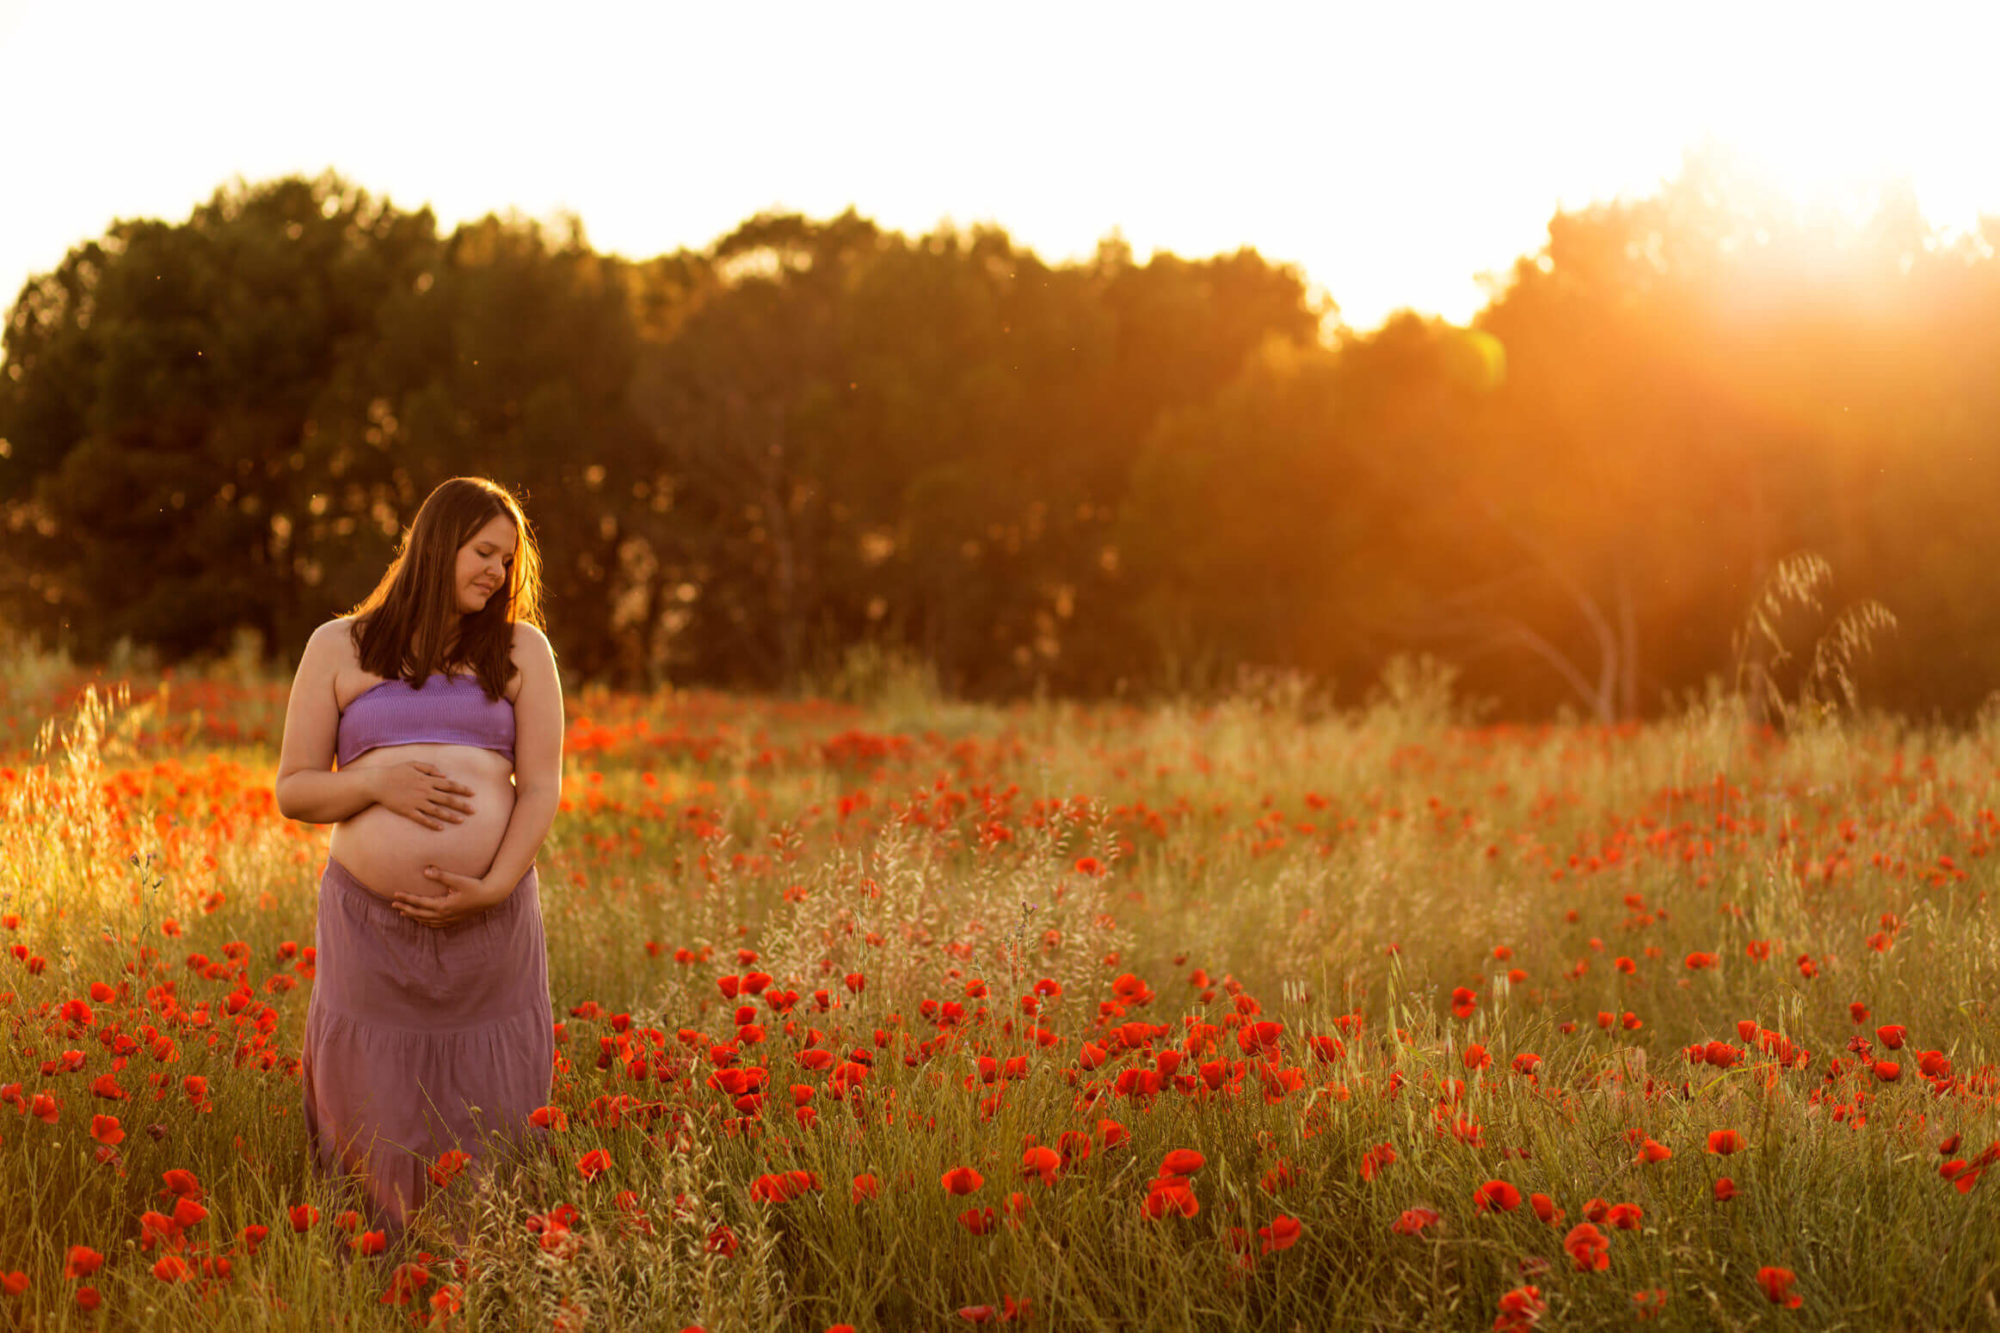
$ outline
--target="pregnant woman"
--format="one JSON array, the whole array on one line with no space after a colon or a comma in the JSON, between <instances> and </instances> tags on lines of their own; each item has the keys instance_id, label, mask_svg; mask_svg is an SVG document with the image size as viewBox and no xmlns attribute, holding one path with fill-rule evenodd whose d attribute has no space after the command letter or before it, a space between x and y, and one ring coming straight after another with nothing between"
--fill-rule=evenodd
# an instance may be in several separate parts
<instances>
[{"instance_id":1,"label":"pregnant woman","mask_svg":"<svg viewBox=\"0 0 2000 1333\"><path fill-rule=\"evenodd\" d=\"M360 1178L370 1227L399 1246L414 1212L456 1161L483 1171L506 1142L547 1143L528 1117L550 1099L553 1065L553 1028L535 858L558 809L563 735L562 697L552 649L539 628L539 559L527 522L512 495L484 478L454 478L429 494L377 588L348 615L319 626L305 648L290 693L276 787L279 809L288 819L335 825L318 890L315 976L306 1019L302 1060L304 1118L314 1162L325 1174Z\"/></svg>"}]
</instances>

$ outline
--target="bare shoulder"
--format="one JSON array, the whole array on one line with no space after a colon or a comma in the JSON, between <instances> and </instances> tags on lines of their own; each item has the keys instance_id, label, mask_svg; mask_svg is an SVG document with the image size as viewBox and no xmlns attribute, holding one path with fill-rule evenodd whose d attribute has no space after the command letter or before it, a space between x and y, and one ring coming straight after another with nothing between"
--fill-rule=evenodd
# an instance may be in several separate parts
<instances>
[{"instance_id":1,"label":"bare shoulder","mask_svg":"<svg viewBox=\"0 0 2000 1333\"><path fill-rule=\"evenodd\" d=\"M514 621L513 625L512 652L524 661L544 661L552 663L554 659L553 649L546 636L539 627L524 621Z\"/></svg>"},{"instance_id":2,"label":"bare shoulder","mask_svg":"<svg viewBox=\"0 0 2000 1333\"><path fill-rule=\"evenodd\" d=\"M552 646L541 629L529 623L517 621L512 626L513 632L510 659L515 669L513 698L518 699L520 690L532 679L537 682L537 691L552 686L559 694L561 686Z\"/></svg>"},{"instance_id":3,"label":"bare shoulder","mask_svg":"<svg viewBox=\"0 0 2000 1333\"><path fill-rule=\"evenodd\" d=\"M353 660L356 656L352 640L352 629L354 622L351 618L342 617L329 620L317 627L310 636L306 648L308 655L326 655L340 662Z\"/></svg>"}]
</instances>

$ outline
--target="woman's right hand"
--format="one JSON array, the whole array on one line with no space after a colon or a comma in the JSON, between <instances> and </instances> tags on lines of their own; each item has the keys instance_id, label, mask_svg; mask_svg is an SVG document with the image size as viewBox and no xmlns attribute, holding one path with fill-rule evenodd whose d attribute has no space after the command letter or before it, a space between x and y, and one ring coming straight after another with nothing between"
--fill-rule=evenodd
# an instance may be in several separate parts
<instances>
[{"instance_id":1,"label":"woman's right hand","mask_svg":"<svg viewBox=\"0 0 2000 1333\"><path fill-rule=\"evenodd\" d=\"M377 803L432 829L443 829L445 820L459 824L472 809L470 802L459 798L472 796L472 789L449 778L433 765L419 761L405 761L376 770L374 797Z\"/></svg>"}]
</instances>

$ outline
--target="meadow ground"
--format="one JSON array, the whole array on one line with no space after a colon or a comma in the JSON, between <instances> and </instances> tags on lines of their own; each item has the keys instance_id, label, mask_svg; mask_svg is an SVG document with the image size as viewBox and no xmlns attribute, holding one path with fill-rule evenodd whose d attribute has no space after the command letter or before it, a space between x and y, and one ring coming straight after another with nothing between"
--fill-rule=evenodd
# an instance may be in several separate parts
<instances>
[{"instance_id":1,"label":"meadow ground","mask_svg":"<svg viewBox=\"0 0 2000 1333\"><path fill-rule=\"evenodd\" d=\"M338 1188L307 1170L296 1057L313 974L313 897L329 831L281 819L270 792L286 685L234 671L92 683L56 663L15 661L0 677L0 1323L35 1328L947 1329L985 1321L1051 1329L2000 1326L2000 1132L1993 1007L2000 946L1991 901L1999 726L1947 733L1871 719L1778 736L1720 695L1643 728L1465 726L1434 687L1342 712L1281 690L1202 707L961 706L891 689L865 706L708 696L571 696L563 810L540 860L557 1039L552 1155L471 1185L446 1159L416 1249L378 1255Z\"/></svg>"}]
</instances>

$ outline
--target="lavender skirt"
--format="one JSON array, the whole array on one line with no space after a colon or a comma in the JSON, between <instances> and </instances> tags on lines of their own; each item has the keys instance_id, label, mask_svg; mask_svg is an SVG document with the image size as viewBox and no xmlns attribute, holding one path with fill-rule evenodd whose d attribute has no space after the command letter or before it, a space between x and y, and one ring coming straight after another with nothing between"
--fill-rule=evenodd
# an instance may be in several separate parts
<instances>
[{"instance_id":1,"label":"lavender skirt","mask_svg":"<svg viewBox=\"0 0 2000 1333\"><path fill-rule=\"evenodd\" d=\"M482 1128L498 1147L519 1143L548 1150L548 1131L529 1124L528 1115L551 1100L554 1048L544 929L536 871L532 866L502 904L440 930L408 920L329 857L320 882L315 938L316 970L307 1012L302 1059L304 1116L312 1157L323 1174L358 1177L367 1206L368 1229L385 1231L390 1244L400 1243L412 1214L435 1189L428 1171L441 1155L458 1147L474 1157L450 1189L464 1191L491 1164L479 1139Z\"/></svg>"}]
</instances>

